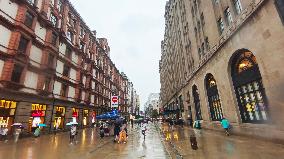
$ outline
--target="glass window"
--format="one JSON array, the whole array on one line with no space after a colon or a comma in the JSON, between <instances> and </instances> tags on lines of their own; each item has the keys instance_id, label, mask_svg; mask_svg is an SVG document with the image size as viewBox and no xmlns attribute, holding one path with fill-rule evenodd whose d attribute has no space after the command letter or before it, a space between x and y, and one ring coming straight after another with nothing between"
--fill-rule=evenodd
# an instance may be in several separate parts
<instances>
[{"instance_id":1,"label":"glass window","mask_svg":"<svg viewBox=\"0 0 284 159\"><path fill-rule=\"evenodd\" d=\"M48 58L48 66L53 67L54 63L54 55L51 53L49 53Z\"/></svg>"},{"instance_id":2,"label":"glass window","mask_svg":"<svg viewBox=\"0 0 284 159\"><path fill-rule=\"evenodd\" d=\"M233 0L233 5L234 3L235 10L237 14L240 14L242 10L242 8L240 0Z\"/></svg>"},{"instance_id":3,"label":"glass window","mask_svg":"<svg viewBox=\"0 0 284 159\"><path fill-rule=\"evenodd\" d=\"M210 48L210 46L208 37L206 37L205 40L205 45L207 52Z\"/></svg>"},{"instance_id":4,"label":"glass window","mask_svg":"<svg viewBox=\"0 0 284 159\"><path fill-rule=\"evenodd\" d=\"M64 65L63 72L63 76L68 77L69 77L70 67L69 67L66 65Z\"/></svg>"},{"instance_id":5,"label":"glass window","mask_svg":"<svg viewBox=\"0 0 284 159\"><path fill-rule=\"evenodd\" d=\"M51 82L51 78L50 77L46 77L45 80L43 87L44 92L45 91L49 91L50 84Z\"/></svg>"},{"instance_id":6,"label":"glass window","mask_svg":"<svg viewBox=\"0 0 284 159\"><path fill-rule=\"evenodd\" d=\"M268 120L268 111L266 98L264 89L262 84L262 80L256 60L255 56L251 52L247 51L243 51L236 56L233 60L232 67L232 74L233 82L235 87L235 91L239 107L241 117L243 122L252 123L260 123Z\"/></svg>"},{"instance_id":7,"label":"glass window","mask_svg":"<svg viewBox=\"0 0 284 159\"><path fill-rule=\"evenodd\" d=\"M71 59L72 53L72 51L70 47L67 47L66 49L65 56L69 59Z\"/></svg>"},{"instance_id":8,"label":"glass window","mask_svg":"<svg viewBox=\"0 0 284 159\"><path fill-rule=\"evenodd\" d=\"M224 24L222 18L219 18L218 22L217 20L218 26L218 27L220 34L222 34L224 30Z\"/></svg>"},{"instance_id":9,"label":"glass window","mask_svg":"<svg viewBox=\"0 0 284 159\"><path fill-rule=\"evenodd\" d=\"M69 41L71 41L72 44L74 38L74 34L70 31L67 32L67 37Z\"/></svg>"},{"instance_id":10,"label":"glass window","mask_svg":"<svg viewBox=\"0 0 284 159\"><path fill-rule=\"evenodd\" d=\"M35 0L27 0L28 3L32 5L36 4L35 3Z\"/></svg>"},{"instance_id":11,"label":"glass window","mask_svg":"<svg viewBox=\"0 0 284 159\"><path fill-rule=\"evenodd\" d=\"M24 37L22 34L21 36L18 48L18 53L22 53L25 54L26 52L29 41L29 40Z\"/></svg>"},{"instance_id":12,"label":"glass window","mask_svg":"<svg viewBox=\"0 0 284 159\"><path fill-rule=\"evenodd\" d=\"M207 92L209 106L210 112L211 117L212 121L220 121L223 117L222 109L220 100L219 96L216 82L212 74L208 74L205 79Z\"/></svg>"},{"instance_id":13,"label":"glass window","mask_svg":"<svg viewBox=\"0 0 284 159\"><path fill-rule=\"evenodd\" d=\"M57 41L58 35L54 32L52 32L51 42L55 47L57 45Z\"/></svg>"},{"instance_id":14,"label":"glass window","mask_svg":"<svg viewBox=\"0 0 284 159\"><path fill-rule=\"evenodd\" d=\"M11 81L18 83L20 83L21 76L24 68L21 66L17 64L15 64L13 70L12 74Z\"/></svg>"},{"instance_id":15,"label":"glass window","mask_svg":"<svg viewBox=\"0 0 284 159\"><path fill-rule=\"evenodd\" d=\"M32 26L34 17L31 13L27 11L25 17L24 25L25 24L27 26L31 28Z\"/></svg>"},{"instance_id":16,"label":"glass window","mask_svg":"<svg viewBox=\"0 0 284 159\"><path fill-rule=\"evenodd\" d=\"M56 1L58 2L57 7L58 11L61 12L62 10L62 1L60 0Z\"/></svg>"},{"instance_id":17,"label":"glass window","mask_svg":"<svg viewBox=\"0 0 284 159\"><path fill-rule=\"evenodd\" d=\"M233 21L231 13L229 7L224 11L224 12L226 19L228 25L230 25Z\"/></svg>"},{"instance_id":18,"label":"glass window","mask_svg":"<svg viewBox=\"0 0 284 159\"><path fill-rule=\"evenodd\" d=\"M62 97L66 97L67 95L67 85L62 83L61 91L61 95Z\"/></svg>"},{"instance_id":19,"label":"glass window","mask_svg":"<svg viewBox=\"0 0 284 159\"><path fill-rule=\"evenodd\" d=\"M205 21L203 11L201 14L201 23L203 27L205 25Z\"/></svg>"},{"instance_id":20,"label":"glass window","mask_svg":"<svg viewBox=\"0 0 284 159\"><path fill-rule=\"evenodd\" d=\"M50 19L50 20L53 26L56 27L57 25L57 20L56 16L52 13L51 12Z\"/></svg>"},{"instance_id":21,"label":"glass window","mask_svg":"<svg viewBox=\"0 0 284 159\"><path fill-rule=\"evenodd\" d=\"M197 120L202 120L202 116L201 111L200 102L198 90L196 85L195 84L192 88L192 92L194 100L195 107L196 117Z\"/></svg>"}]
</instances>

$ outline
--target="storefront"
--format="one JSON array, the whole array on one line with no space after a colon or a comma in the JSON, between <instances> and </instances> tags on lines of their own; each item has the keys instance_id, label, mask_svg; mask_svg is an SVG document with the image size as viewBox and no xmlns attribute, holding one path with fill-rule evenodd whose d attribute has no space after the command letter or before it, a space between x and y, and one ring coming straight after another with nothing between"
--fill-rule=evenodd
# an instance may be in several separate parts
<instances>
[{"instance_id":1,"label":"storefront","mask_svg":"<svg viewBox=\"0 0 284 159\"><path fill-rule=\"evenodd\" d=\"M11 130L11 126L14 122L15 117L15 113L17 105L17 102L13 101L5 100L4 99L0 101L0 127L7 127L9 131Z\"/></svg>"},{"instance_id":2,"label":"storefront","mask_svg":"<svg viewBox=\"0 0 284 159\"><path fill-rule=\"evenodd\" d=\"M34 132L36 128L37 128L40 123L42 123L43 124L45 120L46 110L46 108L47 106L43 104L32 104L32 109L30 118L29 123L29 130L30 132Z\"/></svg>"},{"instance_id":3,"label":"storefront","mask_svg":"<svg viewBox=\"0 0 284 159\"><path fill-rule=\"evenodd\" d=\"M72 116L73 122L77 122L78 124L79 118L79 109L75 108L72 108Z\"/></svg>"},{"instance_id":4,"label":"storefront","mask_svg":"<svg viewBox=\"0 0 284 159\"><path fill-rule=\"evenodd\" d=\"M87 126L88 125L89 111L90 110L83 110L83 126Z\"/></svg>"},{"instance_id":5,"label":"storefront","mask_svg":"<svg viewBox=\"0 0 284 159\"><path fill-rule=\"evenodd\" d=\"M58 129L62 129L64 128L65 114L66 110L65 107L60 106L56 106L56 111L55 115L54 128Z\"/></svg>"}]
</instances>

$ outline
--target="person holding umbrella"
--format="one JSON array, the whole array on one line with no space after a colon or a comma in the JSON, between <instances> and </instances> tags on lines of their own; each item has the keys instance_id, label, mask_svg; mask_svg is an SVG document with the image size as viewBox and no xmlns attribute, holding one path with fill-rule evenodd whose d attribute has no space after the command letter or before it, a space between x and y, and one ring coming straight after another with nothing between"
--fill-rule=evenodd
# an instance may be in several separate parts
<instances>
[{"instance_id":1,"label":"person holding umbrella","mask_svg":"<svg viewBox=\"0 0 284 159\"><path fill-rule=\"evenodd\" d=\"M14 142L17 143L20 135L23 128L22 124L20 123L15 123L12 125L14 128L14 135L13 133L14 137Z\"/></svg>"}]
</instances>

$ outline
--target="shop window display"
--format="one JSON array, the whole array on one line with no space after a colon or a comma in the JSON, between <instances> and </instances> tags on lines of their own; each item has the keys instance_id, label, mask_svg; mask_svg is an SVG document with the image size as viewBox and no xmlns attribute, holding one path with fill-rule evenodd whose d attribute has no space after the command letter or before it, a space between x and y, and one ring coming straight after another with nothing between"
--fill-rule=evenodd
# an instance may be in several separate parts
<instances>
[{"instance_id":1,"label":"shop window display","mask_svg":"<svg viewBox=\"0 0 284 159\"><path fill-rule=\"evenodd\" d=\"M65 114L66 110L65 107L56 106L56 112L55 116L54 127L57 129L62 129L64 128Z\"/></svg>"},{"instance_id":2,"label":"shop window display","mask_svg":"<svg viewBox=\"0 0 284 159\"><path fill-rule=\"evenodd\" d=\"M16 108L17 106L17 102L3 99L1 100L0 101L0 127L7 127L9 131L11 130L11 126L14 122Z\"/></svg>"},{"instance_id":3,"label":"shop window display","mask_svg":"<svg viewBox=\"0 0 284 159\"><path fill-rule=\"evenodd\" d=\"M29 130L30 132L34 132L35 130L38 126L38 125L42 123L43 124L45 120L46 105L38 104L32 104L32 109L30 118L29 123Z\"/></svg>"},{"instance_id":4,"label":"shop window display","mask_svg":"<svg viewBox=\"0 0 284 159\"><path fill-rule=\"evenodd\" d=\"M89 111L88 110L84 110L83 113L83 125L86 126L87 126L88 122Z\"/></svg>"}]
</instances>

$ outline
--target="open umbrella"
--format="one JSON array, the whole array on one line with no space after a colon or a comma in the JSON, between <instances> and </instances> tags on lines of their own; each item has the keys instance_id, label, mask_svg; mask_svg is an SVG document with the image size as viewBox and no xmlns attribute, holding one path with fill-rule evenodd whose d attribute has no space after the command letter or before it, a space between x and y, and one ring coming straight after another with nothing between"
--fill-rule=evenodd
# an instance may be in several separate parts
<instances>
[{"instance_id":1,"label":"open umbrella","mask_svg":"<svg viewBox=\"0 0 284 159\"><path fill-rule=\"evenodd\" d=\"M11 125L13 126L22 126L22 123L15 123L13 124Z\"/></svg>"},{"instance_id":2,"label":"open umbrella","mask_svg":"<svg viewBox=\"0 0 284 159\"><path fill-rule=\"evenodd\" d=\"M40 123L40 124L37 125L41 127L46 127L46 124L44 124Z\"/></svg>"}]
</instances>

